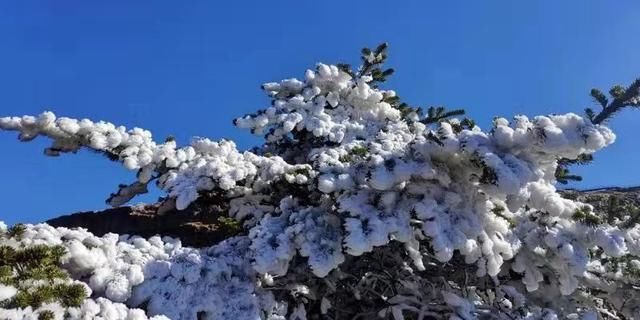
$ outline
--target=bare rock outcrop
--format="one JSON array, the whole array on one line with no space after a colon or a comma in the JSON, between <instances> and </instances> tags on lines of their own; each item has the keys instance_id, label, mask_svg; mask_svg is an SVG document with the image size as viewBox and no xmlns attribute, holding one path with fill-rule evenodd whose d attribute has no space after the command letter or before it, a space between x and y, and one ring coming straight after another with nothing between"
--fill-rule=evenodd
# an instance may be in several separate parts
<instances>
[{"instance_id":1,"label":"bare rock outcrop","mask_svg":"<svg viewBox=\"0 0 640 320\"><path fill-rule=\"evenodd\" d=\"M241 227L234 221L219 213L197 213L190 210L178 211L174 209L158 214L160 204L126 206L98 211L81 212L62 216L46 221L50 225L58 227L82 227L99 236L111 232L121 234L137 235L147 237L158 235L180 238L184 245L198 247L209 246L242 232Z\"/></svg>"}]
</instances>

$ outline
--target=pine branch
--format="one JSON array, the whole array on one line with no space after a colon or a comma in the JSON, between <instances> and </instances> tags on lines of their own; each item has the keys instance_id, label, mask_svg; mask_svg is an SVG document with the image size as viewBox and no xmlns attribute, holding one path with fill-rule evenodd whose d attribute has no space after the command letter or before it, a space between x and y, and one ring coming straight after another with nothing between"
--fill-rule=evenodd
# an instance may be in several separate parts
<instances>
[{"instance_id":1,"label":"pine branch","mask_svg":"<svg viewBox=\"0 0 640 320\"><path fill-rule=\"evenodd\" d=\"M441 106L437 107L429 107L427 113L427 117L419 121L427 125L430 124L437 123L452 117L463 115L466 113L463 109L457 109L450 111L445 111L445 108Z\"/></svg>"},{"instance_id":2,"label":"pine branch","mask_svg":"<svg viewBox=\"0 0 640 320\"><path fill-rule=\"evenodd\" d=\"M613 99L610 103L609 100L603 92L595 88L590 91L590 94L598 104L602 107L602 111L598 114L591 108L586 108L585 113L588 119L594 124L601 124L605 122L618 112L625 108L630 106L637 107L640 105L640 78L637 79L627 88L617 85L610 89L609 93ZM558 160L558 167L556 171L556 179L558 183L566 184L570 181L583 181L581 176L568 174L567 166L578 164L579 165L587 164L593 160L592 155L582 154L576 159L569 159L563 158Z\"/></svg>"},{"instance_id":3,"label":"pine branch","mask_svg":"<svg viewBox=\"0 0 640 320\"><path fill-rule=\"evenodd\" d=\"M582 165L589 164L593 159L593 155L591 154L583 154L585 153L578 155L579 156L575 159L561 158L563 159L558 160L558 164L563 166L570 165L575 165L573 164Z\"/></svg>"},{"instance_id":4,"label":"pine branch","mask_svg":"<svg viewBox=\"0 0 640 320\"><path fill-rule=\"evenodd\" d=\"M615 113L628 106L638 106L638 99L640 95L640 79L637 79L626 89L620 86L616 86L611 89L610 93L615 99L608 105L597 115L593 118L592 123L596 124L600 124L612 117ZM602 103L606 100L603 101L597 100ZM592 94L593 96L593 89Z\"/></svg>"},{"instance_id":5,"label":"pine branch","mask_svg":"<svg viewBox=\"0 0 640 320\"><path fill-rule=\"evenodd\" d=\"M357 74L358 77L369 75L373 75L376 70L382 74L379 67L386 61L387 55L386 51L388 47L388 43L384 42L379 45L373 50L369 48L363 48L361 52L362 53L361 58L363 60L363 64ZM374 76L374 81L385 81L383 80L376 80ZM384 71L388 73L388 70ZM390 72L393 73L393 71Z\"/></svg>"}]
</instances>

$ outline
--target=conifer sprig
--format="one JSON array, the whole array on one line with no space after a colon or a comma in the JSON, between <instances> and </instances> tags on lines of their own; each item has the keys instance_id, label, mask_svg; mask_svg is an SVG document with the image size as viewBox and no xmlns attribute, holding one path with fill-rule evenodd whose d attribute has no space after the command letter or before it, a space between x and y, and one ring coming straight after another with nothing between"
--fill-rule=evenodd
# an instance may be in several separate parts
<instances>
[{"instance_id":1,"label":"conifer sprig","mask_svg":"<svg viewBox=\"0 0 640 320\"><path fill-rule=\"evenodd\" d=\"M585 109L585 116L594 124L602 124L608 121L617 113L625 108L630 107L636 108L640 107L640 78L634 81L630 86L626 88L620 85L613 86L609 91L610 99L600 90L595 88L591 89L590 93L591 97L596 101L601 108L601 112L595 112L593 108L589 107ZM587 164L593 161L593 156L589 154L581 154L578 159L569 159L563 158L558 160L558 166L555 174L557 182L563 184L567 184L571 181L582 181L582 176L571 174L568 168L571 165L582 165Z\"/></svg>"},{"instance_id":2,"label":"conifer sprig","mask_svg":"<svg viewBox=\"0 0 640 320\"><path fill-rule=\"evenodd\" d=\"M64 307L79 307L88 296L83 285L69 281L69 275L61 267L61 260L67 251L61 246L35 245L22 248L15 248L4 244L0 248L0 284L15 287L18 291L12 298L0 303L0 307L7 308L24 308L28 307L37 308L45 303L58 302ZM0 237L13 238L20 238L26 229L25 225L16 225L8 230L5 234L0 234ZM50 315L45 310L39 315L39 319L48 319Z\"/></svg>"}]
</instances>

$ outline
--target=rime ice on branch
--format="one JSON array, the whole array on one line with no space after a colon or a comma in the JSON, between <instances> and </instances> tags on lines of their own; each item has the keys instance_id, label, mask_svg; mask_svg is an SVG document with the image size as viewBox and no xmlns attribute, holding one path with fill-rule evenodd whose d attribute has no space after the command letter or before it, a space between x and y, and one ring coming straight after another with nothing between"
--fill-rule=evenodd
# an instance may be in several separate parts
<instances>
[{"instance_id":1,"label":"rime ice on branch","mask_svg":"<svg viewBox=\"0 0 640 320\"><path fill-rule=\"evenodd\" d=\"M544 290L551 295L571 295L579 288L594 286L591 271L598 258L593 253L612 258L640 256L638 228L621 228L596 221L589 205L562 198L555 190L558 159L574 160L614 143L615 135L606 127L574 114L494 119L492 128L484 132L469 119L454 118L464 113L431 106L426 112L403 103L395 91L379 88L393 69L381 69L386 57L386 44L375 49L363 51L363 65L356 71L345 65L318 64L314 70L307 70L303 79L289 79L262 85L271 100L270 106L234 120L234 125L265 137L264 145L252 151L239 152L233 142L194 139L189 146L178 147L175 141L153 142L150 132L137 128L130 130L104 122L58 118L48 111L35 118L31 116L0 118L0 129L17 131L24 142L41 135L54 140L46 155L74 152L83 147L101 152L137 173L137 182L123 186L109 200L116 206L147 190L145 185L154 179L181 210L200 197L215 193L229 200L229 214L249 229L247 254L255 270L267 278L286 276L296 256L305 257L314 275L325 278L350 256L360 256L395 241L403 244L415 270L425 270L425 256L444 263L459 254L466 263L476 265L476 277L488 276L496 281L510 270L520 275L519 284L527 291ZM449 305L458 303L454 296L446 296Z\"/></svg>"},{"instance_id":2,"label":"rime ice on branch","mask_svg":"<svg viewBox=\"0 0 640 320\"><path fill-rule=\"evenodd\" d=\"M177 148L175 140L170 139L162 143L153 142L151 132L136 127L131 130L105 122L94 122L87 119L78 120L63 117L58 118L51 112L45 112L36 118L32 116L0 118L0 128L4 130L15 130L20 132L19 139L23 141L29 141L40 135L52 138L53 144L44 151L46 155L56 156L64 152L76 152L83 147L100 152L113 159L121 161L126 168L137 171L137 181L129 185L121 185L119 191L111 196L106 202L117 206L127 202L136 195L147 191L146 184L157 179L159 185L169 196L177 198L177 209L184 209L198 197L198 192L209 191L216 189L227 190L249 188L281 179L285 179L292 183L306 183L309 178L298 172L304 172L310 167L303 165L289 165L278 157L261 157L249 152L240 153L232 141L213 142L208 139L194 139L190 145L182 148Z\"/></svg>"}]
</instances>

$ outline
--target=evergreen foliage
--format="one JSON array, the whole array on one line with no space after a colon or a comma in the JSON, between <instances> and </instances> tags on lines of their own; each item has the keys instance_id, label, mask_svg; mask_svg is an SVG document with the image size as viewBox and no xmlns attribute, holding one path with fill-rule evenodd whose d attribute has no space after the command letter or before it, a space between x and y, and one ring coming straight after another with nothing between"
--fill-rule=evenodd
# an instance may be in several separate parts
<instances>
[{"instance_id":1,"label":"evergreen foliage","mask_svg":"<svg viewBox=\"0 0 640 320\"><path fill-rule=\"evenodd\" d=\"M0 245L0 284L17 288L17 293L10 299L0 302L0 307L7 308L24 308L31 307L35 309L40 307L44 304L56 302L65 307L79 307L88 296L83 285L76 283L68 283L69 277L68 273L61 268L61 260L67 251L61 246L41 245L14 248L8 245ZM17 224L0 236L9 240L13 238L20 239L24 234L26 227L21 224ZM53 319L50 311L44 311L39 315L39 319Z\"/></svg>"}]
</instances>

